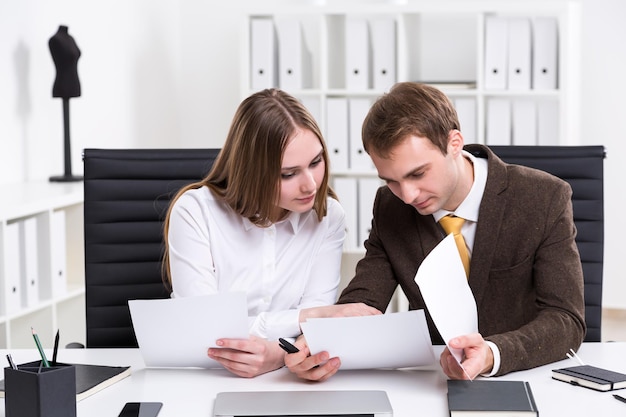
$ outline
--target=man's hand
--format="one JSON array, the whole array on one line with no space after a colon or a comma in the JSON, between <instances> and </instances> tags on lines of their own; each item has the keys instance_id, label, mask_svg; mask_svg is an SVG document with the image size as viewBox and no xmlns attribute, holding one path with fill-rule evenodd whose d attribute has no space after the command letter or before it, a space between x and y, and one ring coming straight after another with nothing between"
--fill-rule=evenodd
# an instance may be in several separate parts
<instances>
[{"instance_id":1,"label":"man's hand","mask_svg":"<svg viewBox=\"0 0 626 417\"><path fill-rule=\"evenodd\" d=\"M217 340L218 348L210 348L208 351L208 356L223 365L226 369L235 374L242 377L253 377L279 368L283 366L284 353L275 340L271 342L251 335L250 339L221 339Z\"/></svg>"},{"instance_id":2,"label":"man's hand","mask_svg":"<svg viewBox=\"0 0 626 417\"><path fill-rule=\"evenodd\" d=\"M310 318L348 317L359 316L377 315L382 314L380 311L375 308L363 303L351 303L347 304L341 304L319 307L314 307L300 310L299 322L303 322Z\"/></svg>"},{"instance_id":3,"label":"man's hand","mask_svg":"<svg viewBox=\"0 0 626 417\"><path fill-rule=\"evenodd\" d=\"M454 338L449 341L450 348L462 349L463 353L462 368L457 362L446 346L440 357L440 364L445 374L451 379L473 379L480 374L492 372L494 362L493 353L488 345L479 333L475 333Z\"/></svg>"},{"instance_id":4,"label":"man's hand","mask_svg":"<svg viewBox=\"0 0 626 417\"><path fill-rule=\"evenodd\" d=\"M284 361L289 370L300 378L305 380L321 382L329 378L337 372L341 364L340 359L336 357L330 359L328 352L324 351L318 353L314 355L310 355L310 351L303 336L300 336L294 344L299 348L299 352L291 354L286 354Z\"/></svg>"}]
</instances>

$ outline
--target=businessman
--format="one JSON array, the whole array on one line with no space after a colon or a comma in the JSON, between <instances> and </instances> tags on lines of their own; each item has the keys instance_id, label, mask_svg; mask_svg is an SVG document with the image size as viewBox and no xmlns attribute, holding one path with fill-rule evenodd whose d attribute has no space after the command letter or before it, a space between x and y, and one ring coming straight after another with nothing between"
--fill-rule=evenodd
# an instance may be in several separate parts
<instances>
[{"instance_id":1,"label":"businessman","mask_svg":"<svg viewBox=\"0 0 626 417\"><path fill-rule=\"evenodd\" d=\"M462 369L446 348L440 358L441 368L450 379L461 379L497 375L534 367L562 359L570 348L578 349L585 335L582 267L576 245L571 200L571 189L567 183L542 171L503 163L487 146L465 145L454 106L440 90L421 84L408 82L398 84L374 103L363 124L362 137L364 146L386 186L380 188L375 199L371 232L365 243L366 255L357 265L355 276L342 293L336 305L325 309L320 315L331 316L350 315L356 305L365 304L369 310L361 308L359 314L375 314L385 310L398 284L408 298L410 309L425 309L431 338L436 345L444 342L434 325L414 278L423 259L447 235L439 221L449 215L463 219L461 231L464 241L458 251L468 258L468 282L476 301L478 312L479 333L458 336L448 342L451 347L463 349ZM291 371L303 379L321 381L331 377L341 367L341 358L329 358L328 352L310 352L302 336L295 342L301 352L286 355L285 362Z\"/></svg>"}]
</instances>

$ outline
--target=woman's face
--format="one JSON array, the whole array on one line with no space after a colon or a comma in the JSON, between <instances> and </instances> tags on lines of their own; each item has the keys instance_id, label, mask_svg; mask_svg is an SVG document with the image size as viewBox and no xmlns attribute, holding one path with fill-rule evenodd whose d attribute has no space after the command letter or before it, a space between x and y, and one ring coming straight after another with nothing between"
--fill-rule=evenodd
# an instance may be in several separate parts
<instances>
[{"instance_id":1,"label":"woman's face","mask_svg":"<svg viewBox=\"0 0 626 417\"><path fill-rule=\"evenodd\" d=\"M325 171L325 164L322 145L316 135L309 130L297 128L296 133L290 138L282 158L281 169L281 182L278 206L284 210L302 213L312 209L316 194L323 180Z\"/></svg>"}]
</instances>

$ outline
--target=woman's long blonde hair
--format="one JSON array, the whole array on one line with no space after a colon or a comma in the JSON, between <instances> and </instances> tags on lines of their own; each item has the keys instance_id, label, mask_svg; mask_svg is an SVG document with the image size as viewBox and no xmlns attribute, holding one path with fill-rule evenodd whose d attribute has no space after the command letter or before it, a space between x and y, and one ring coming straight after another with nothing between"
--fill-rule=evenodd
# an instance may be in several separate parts
<instances>
[{"instance_id":1,"label":"woman's long blonde hair","mask_svg":"<svg viewBox=\"0 0 626 417\"><path fill-rule=\"evenodd\" d=\"M232 122L225 143L207 176L202 180L183 187L171 201L164 224L164 238L165 248L162 267L166 286L171 290L171 275L169 265L169 246L168 242L169 220L172 208L177 199L187 190L200 188L205 185L225 201L235 212L248 219L257 226L266 227L278 221L283 214L276 206L280 196L280 175L283 154L290 138L295 134L297 128L309 130L317 136L322 146L325 169L323 180L317 193L313 207L320 222L327 212L327 196L337 197L329 185L329 161L327 148L318 125L306 108L294 97L278 89L266 89L249 96L239 105Z\"/></svg>"}]
</instances>

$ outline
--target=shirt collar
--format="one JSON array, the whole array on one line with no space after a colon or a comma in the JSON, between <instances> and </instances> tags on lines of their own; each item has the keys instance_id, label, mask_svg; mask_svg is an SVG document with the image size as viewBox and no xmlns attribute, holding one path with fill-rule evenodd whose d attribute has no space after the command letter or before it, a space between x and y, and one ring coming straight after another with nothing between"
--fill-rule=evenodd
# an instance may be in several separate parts
<instances>
[{"instance_id":1,"label":"shirt collar","mask_svg":"<svg viewBox=\"0 0 626 417\"><path fill-rule=\"evenodd\" d=\"M443 217L449 214L452 214L477 223L480 205L485 189L487 178L488 167L487 160L483 158L477 158L467 151L463 151L463 156L468 159L472 163L474 174L474 181L469 193L456 210L452 212L442 209L432 214L437 223Z\"/></svg>"},{"instance_id":2,"label":"shirt collar","mask_svg":"<svg viewBox=\"0 0 626 417\"><path fill-rule=\"evenodd\" d=\"M272 225L276 227L283 227L282 225L288 226L293 234L297 233L306 221L315 211L312 209L307 212L302 214L295 212L290 212L287 217ZM243 228L247 231L257 226L251 222L248 218L242 218Z\"/></svg>"}]
</instances>

